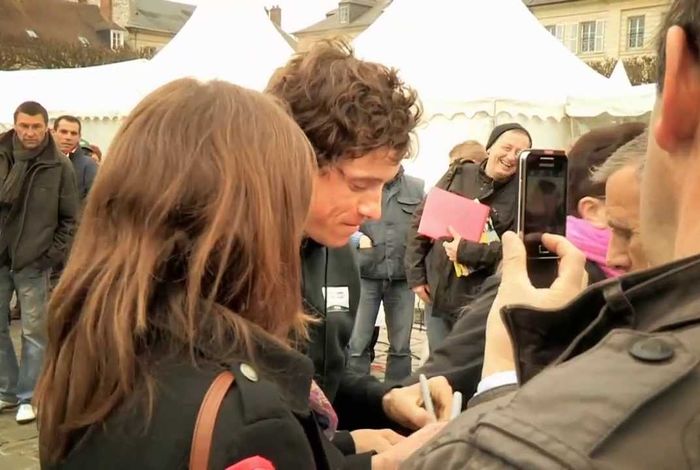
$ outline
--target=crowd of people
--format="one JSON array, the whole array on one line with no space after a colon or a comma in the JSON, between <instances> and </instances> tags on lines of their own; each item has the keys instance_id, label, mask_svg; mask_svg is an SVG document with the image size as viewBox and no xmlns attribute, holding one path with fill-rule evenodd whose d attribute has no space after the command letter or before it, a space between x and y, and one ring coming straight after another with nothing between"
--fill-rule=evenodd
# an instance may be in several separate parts
<instances>
[{"instance_id":1,"label":"crowd of people","mask_svg":"<svg viewBox=\"0 0 700 470\"><path fill-rule=\"evenodd\" d=\"M650 122L612 126L580 136L569 152L567 236L543 235L542 243L559 257L556 280L545 289L532 286L524 244L515 233L518 153L536 145L526 128L513 122L495 127L484 145L471 139L452 149L449 168L436 186L490 206L490 215L480 242L453 237L436 241L417 233L424 205L424 182L405 173L401 163L411 155L411 136L421 117L419 96L390 68L358 59L343 41L321 42L277 70L263 94L220 81L175 80L153 92L136 106L116 135L106 158L82 141L80 119L61 115L50 126L47 111L37 102L22 103L14 114L14 129L0 136L0 409L16 409L19 424L38 420L41 467L49 469L116 468L226 468L237 463L277 469L622 468L698 468L700 328L694 279L700 274L697 212L700 208L700 7L695 0L674 0L659 42L659 94ZM427 305L430 357L412 373L410 339L415 295ZM369 374L374 325L380 303L384 303L390 344L386 381ZM10 306L14 295L20 307L22 344L19 364L10 336ZM455 390L467 398L458 417L452 410Z\"/></svg>"}]
</instances>

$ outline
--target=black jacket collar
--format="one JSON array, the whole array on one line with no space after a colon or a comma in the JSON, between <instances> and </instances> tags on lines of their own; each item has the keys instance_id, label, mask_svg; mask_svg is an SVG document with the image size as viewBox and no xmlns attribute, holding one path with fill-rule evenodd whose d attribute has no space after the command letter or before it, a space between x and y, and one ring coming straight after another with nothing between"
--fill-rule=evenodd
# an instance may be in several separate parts
<instances>
[{"instance_id":1,"label":"black jacket collar","mask_svg":"<svg viewBox=\"0 0 700 470\"><path fill-rule=\"evenodd\" d=\"M551 363L565 361L591 348L614 328L628 328L650 333L679 328L685 325L700 323L700 292L697 287L700 282L700 255L668 264L657 268L609 280L592 286L573 302L557 313L516 306L504 309L503 317L513 339L517 367L521 383L525 382Z\"/></svg>"}]
</instances>

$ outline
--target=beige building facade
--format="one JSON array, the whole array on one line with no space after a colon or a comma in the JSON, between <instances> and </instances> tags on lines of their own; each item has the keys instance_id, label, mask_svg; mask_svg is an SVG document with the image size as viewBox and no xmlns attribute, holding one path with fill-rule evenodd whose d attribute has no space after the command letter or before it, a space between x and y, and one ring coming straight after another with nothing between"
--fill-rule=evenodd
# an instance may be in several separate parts
<instances>
[{"instance_id":1,"label":"beige building facade","mask_svg":"<svg viewBox=\"0 0 700 470\"><path fill-rule=\"evenodd\" d=\"M562 41L567 47L585 61L593 61L606 58L626 58L655 54L655 45L661 23L671 4L671 0L524 0L526 4L544 27L552 34Z\"/></svg>"}]
</instances>

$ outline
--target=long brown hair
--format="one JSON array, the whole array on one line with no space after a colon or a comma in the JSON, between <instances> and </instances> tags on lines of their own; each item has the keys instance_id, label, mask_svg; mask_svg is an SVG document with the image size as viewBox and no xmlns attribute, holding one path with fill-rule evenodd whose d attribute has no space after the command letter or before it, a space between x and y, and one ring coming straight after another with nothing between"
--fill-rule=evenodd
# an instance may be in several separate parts
<instances>
[{"instance_id":1,"label":"long brown hair","mask_svg":"<svg viewBox=\"0 0 700 470\"><path fill-rule=\"evenodd\" d=\"M128 117L118 133L90 193L65 271L50 301L46 361L36 392L39 414L40 453L43 462L61 460L86 427L102 421L140 387L145 387L149 410L154 396L152 372L154 350L163 348L198 361L203 357L216 364L252 354L258 332L282 343L295 332L304 333L305 320L301 310L300 262L298 249L311 196L315 159L311 145L290 116L270 97L222 82L202 83L185 78L165 85L145 98Z\"/></svg>"}]
</instances>

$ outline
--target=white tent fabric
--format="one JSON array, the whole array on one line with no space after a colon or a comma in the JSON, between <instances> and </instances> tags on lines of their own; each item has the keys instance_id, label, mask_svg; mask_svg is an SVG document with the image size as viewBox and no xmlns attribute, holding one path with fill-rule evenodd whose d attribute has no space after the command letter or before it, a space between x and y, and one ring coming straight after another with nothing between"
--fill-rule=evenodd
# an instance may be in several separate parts
<instances>
[{"instance_id":1,"label":"white tent fabric","mask_svg":"<svg viewBox=\"0 0 700 470\"><path fill-rule=\"evenodd\" d=\"M567 115L578 118L588 118L602 115L601 110L607 115L615 117L643 117L652 110L656 99L656 84L645 84L647 85L631 86L623 88L619 87L613 91L583 96L570 97L566 107Z\"/></svg>"},{"instance_id":2,"label":"white tent fabric","mask_svg":"<svg viewBox=\"0 0 700 470\"><path fill-rule=\"evenodd\" d=\"M174 79L185 77L194 77L200 79L221 79L246 87L258 90L264 89L272 73L286 62L294 51L276 29L265 13L264 6L259 0L238 0L234 1L202 0L190 19L175 37L148 63L152 73L143 85L151 89Z\"/></svg>"},{"instance_id":3,"label":"white tent fabric","mask_svg":"<svg viewBox=\"0 0 700 470\"><path fill-rule=\"evenodd\" d=\"M11 124L13 111L22 101L33 100L42 103L53 117L62 114L72 114L83 118L84 136L104 147L108 145L123 119L144 96L159 86L177 78L192 77L203 80L219 79L257 90L264 88L275 69L285 63L294 51L268 18L261 0L201 0L192 16L175 38L150 61L140 60L87 68L51 70L27 70L11 72L0 72L0 123Z\"/></svg>"},{"instance_id":4,"label":"white tent fabric","mask_svg":"<svg viewBox=\"0 0 700 470\"><path fill-rule=\"evenodd\" d=\"M47 108L52 116L63 114L72 114L82 117L98 116L103 117L114 117L121 116L135 104L140 97L136 81L145 74L148 60L135 60L106 65L80 68L7 71L0 71L0 122L12 122L12 113L20 103L31 100L39 102Z\"/></svg>"},{"instance_id":5,"label":"white tent fabric","mask_svg":"<svg viewBox=\"0 0 700 470\"><path fill-rule=\"evenodd\" d=\"M632 85L626 71L624 64L622 60L618 60L616 64L610 77L610 80L617 86L624 89L624 88L631 87Z\"/></svg>"},{"instance_id":6,"label":"white tent fabric","mask_svg":"<svg viewBox=\"0 0 700 470\"><path fill-rule=\"evenodd\" d=\"M436 0L429 2L409 0L394 0L379 19L355 40L354 45L360 57L397 67L405 80L419 91L430 115L444 114L448 117L458 112L471 116L479 112L485 112L491 115L501 112L546 118L563 118L567 98L572 95L609 90L613 87L606 78L594 71L573 54L558 40L546 31L520 0Z\"/></svg>"}]
</instances>

